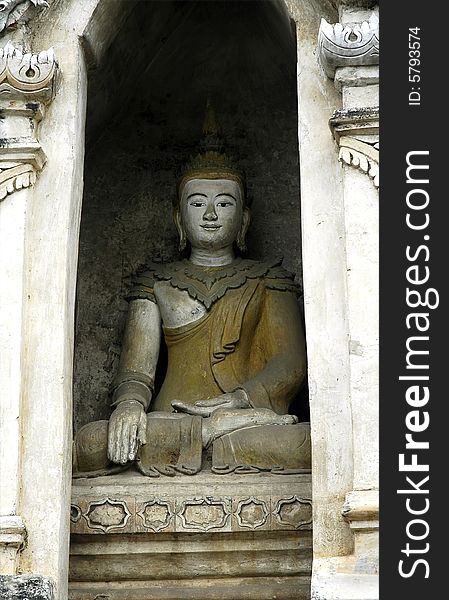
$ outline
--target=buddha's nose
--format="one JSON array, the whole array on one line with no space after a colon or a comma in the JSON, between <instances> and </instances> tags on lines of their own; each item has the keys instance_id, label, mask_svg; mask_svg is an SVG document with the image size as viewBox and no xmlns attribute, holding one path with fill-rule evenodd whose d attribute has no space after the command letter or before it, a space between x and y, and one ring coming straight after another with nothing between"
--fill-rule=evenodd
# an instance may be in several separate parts
<instances>
[{"instance_id":1,"label":"buddha's nose","mask_svg":"<svg viewBox=\"0 0 449 600\"><path fill-rule=\"evenodd\" d=\"M213 204L209 204L206 209L206 210L203 215L203 220L208 221L216 221L218 217L215 211L215 208Z\"/></svg>"}]
</instances>

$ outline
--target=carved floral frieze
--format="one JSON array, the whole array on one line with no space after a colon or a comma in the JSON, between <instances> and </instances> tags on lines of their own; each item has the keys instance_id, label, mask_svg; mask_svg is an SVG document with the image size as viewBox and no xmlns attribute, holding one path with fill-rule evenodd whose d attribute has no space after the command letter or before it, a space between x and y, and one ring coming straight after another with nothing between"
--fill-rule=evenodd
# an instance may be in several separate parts
<instances>
[{"instance_id":1,"label":"carved floral frieze","mask_svg":"<svg viewBox=\"0 0 449 600\"><path fill-rule=\"evenodd\" d=\"M153 497L145 499L130 497L82 497L74 498L71 510L71 528L73 534L111 534L143 532L160 534L178 532L214 533L247 530L289 530L312 529L311 499L298 496L253 496L187 497Z\"/></svg>"}]
</instances>

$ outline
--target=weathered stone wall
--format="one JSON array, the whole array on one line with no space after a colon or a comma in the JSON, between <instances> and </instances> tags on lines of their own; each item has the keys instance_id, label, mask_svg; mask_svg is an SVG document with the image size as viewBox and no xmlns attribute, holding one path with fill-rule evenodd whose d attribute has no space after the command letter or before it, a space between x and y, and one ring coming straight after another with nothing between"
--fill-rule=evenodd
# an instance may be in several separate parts
<instances>
[{"instance_id":1,"label":"weathered stone wall","mask_svg":"<svg viewBox=\"0 0 449 600\"><path fill-rule=\"evenodd\" d=\"M87 128L88 144L85 165L85 189L81 229L77 297L75 366L75 427L110 414L108 389L116 368L127 305L123 298L131 274L141 265L150 260L174 260L178 258L176 233L171 216L177 172L195 148L200 135L206 98L210 93L223 129L229 150L246 170L249 196L253 202L253 221L248 238L248 257L284 256L284 265L301 277L295 40L288 21L274 14L270 3L224 2L196 3L194 9L186 12L181 4L168 13L167 5L151 2L138 5L117 37L104 65L91 75ZM114 80L126 84L115 87ZM139 49L137 58L131 49Z\"/></svg>"}]
</instances>

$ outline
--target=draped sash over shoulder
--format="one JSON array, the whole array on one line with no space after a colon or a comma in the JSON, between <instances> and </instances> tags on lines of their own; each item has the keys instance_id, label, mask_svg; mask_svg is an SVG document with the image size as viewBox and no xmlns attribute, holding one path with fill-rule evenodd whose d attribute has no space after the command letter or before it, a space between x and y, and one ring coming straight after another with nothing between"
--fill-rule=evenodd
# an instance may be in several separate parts
<instances>
[{"instance_id":1,"label":"draped sash over shoulder","mask_svg":"<svg viewBox=\"0 0 449 600\"><path fill-rule=\"evenodd\" d=\"M151 409L157 411L172 411L172 400L181 400L192 404L199 400L211 398L235 389L243 383L230 361L225 360L228 355L233 353L240 341L244 318L247 310L257 314L261 298L256 292L260 282L250 279L246 284L237 289L229 290L226 296L226 302L220 301L214 304L208 313L198 321L176 328L164 328L164 334L168 352L168 362L167 371L163 385ZM252 299L253 303L249 306Z\"/></svg>"},{"instance_id":2,"label":"draped sash over shoulder","mask_svg":"<svg viewBox=\"0 0 449 600\"><path fill-rule=\"evenodd\" d=\"M175 328L163 328L168 351L167 372L161 390L150 406L150 411L172 411L171 401L177 400L192 404L239 388L245 391L253 408L269 408L279 414L287 413L291 402L301 386L305 375L305 344L297 299L298 287L294 281L294 276L283 268L279 261L264 262L236 259L232 264L221 267L207 268L186 261L154 265L136 278L128 299L147 299L155 303L154 286L157 281L168 281L172 287L187 292L190 297L201 302L207 311L206 315L193 323Z\"/></svg>"}]
</instances>

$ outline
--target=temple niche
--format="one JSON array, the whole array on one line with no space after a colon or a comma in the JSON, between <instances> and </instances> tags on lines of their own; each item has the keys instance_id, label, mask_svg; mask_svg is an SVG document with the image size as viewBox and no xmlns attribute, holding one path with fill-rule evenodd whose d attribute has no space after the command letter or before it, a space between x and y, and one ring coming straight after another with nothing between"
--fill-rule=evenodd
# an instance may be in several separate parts
<instances>
[{"instance_id":1,"label":"temple niche","mask_svg":"<svg viewBox=\"0 0 449 600\"><path fill-rule=\"evenodd\" d=\"M134 7L88 84L84 197L81 222L77 287L74 386L74 445L70 598L91 598L95 588L108 579L117 595L125 581L134 581L135 594L172 593L174 597L221 598L309 597L311 556L311 518L310 436L302 307L301 238L295 33L290 19L280 4L261 2L139 3ZM190 191L214 189L206 156L212 156L222 174L216 182L219 190L239 195L246 189L252 217L241 265L249 264L247 283L232 281L210 310L208 329L223 326L223 351L237 354L221 363L219 376L212 357L210 382L201 369L214 338L189 346L190 329L186 334L186 353L197 357L187 369L188 357L172 356L163 390L177 388L176 400L210 398L222 392L232 403L207 418L178 414L153 418L152 411L159 410L169 350L161 342L151 403L139 395L146 383L152 387L153 371L131 376L122 343L129 306L124 297L135 289L135 273L149 268L152 274L180 260L178 233L173 222L173 206L181 174L192 159L198 166L188 168ZM138 401L126 408L130 385L148 410L147 425L137 430L148 440L136 454L119 433L133 417L125 411L140 410ZM247 357L246 375L237 375L240 345L245 349L251 329L263 320L267 323L253 343L258 354L267 347L265 359ZM271 358L280 364L249 393L245 381L257 381L251 361L260 361L260 373ZM236 350L230 351L224 332L241 318ZM144 275L132 305L141 312L149 281ZM177 313L182 314L185 293L172 286L170 294L180 293ZM133 565L121 548L125 540L137 560ZM126 352L135 337L128 320ZM219 545L226 542L219 563L213 557ZM89 543L89 535L102 535L95 549ZM160 346L152 342L157 329L144 340L148 347ZM163 297L157 302L167 329ZM139 574L138 563L156 566ZM117 407L107 427L112 400ZM241 183L239 171L245 171L246 185ZM191 173L202 172L202 183ZM245 325L253 313L255 325ZM192 313L206 310L199 304ZM103 553L115 555L106 562ZM172 552L179 556L174 566Z\"/></svg>"},{"instance_id":2,"label":"temple niche","mask_svg":"<svg viewBox=\"0 0 449 600\"><path fill-rule=\"evenodd\" d=\"M0 3L0 83L2 118L0 203L0 336L2 344L0 407L0 470L8 484L0 493L0 596L13 600L38 594L45 600L272 600L376 600L378 596L378 314L379 24L376 0L151 1L147 0L10 0ZM266 330L295 364L281 374L278 362L269 383L278 383L255 401L244 385L218 385L232 400L224 419L189 413L178 397L177 413L168 412L173 394L160 417L150 409L141 419L152 442L142 446L144 456L122 461L122 443L117 444L103 475L108 424L132 388L121 366L131 305L164 307L163 286L182 300L171 315L197 317L175 326L216 338L217 312L234 332L242 314L254 317L251 292L260 284L255 299L290 298L288 311L264 311ZM180 254L172 210L185 208L191 192L232 196L243 227L245 210L238 169L245 171L252 217L242 260L218 264L232 284L221 297L208 274L210 309L173 280ZM198 157L199 141L217 131L209 125L201 131L208 100L222 128L224 151L238 167L210 178L192 168L176 204L177 185L191 157ZM161 343L154 386L157 399L172 362L169 343ZM267 355L253 320L245 329L246 351L260 357L256 375ZM227 450L242 446L224 443L235 430L247 445L248 458L229 465ZM311 455L302 464L292 440L302 426ZM149 388L140 399L128 398L137 412L142 411L153 382L142 378L133 390ZM286 352L284 340L303 329L306 337L294 352ZM236 375L247 362L225 359L221 375ZM236 358L236 336L217 349ZM260 460L268 447L283 460ZM286 396L279 392L293 373L294 384ZM186 208L190 217L205 204L195 201ZM153 451L164 448L165 460L155 463ZM197 272L206 265L190 260L189 273ZM232 218L234 247L241 245ZM272 436L264 426L283 429ZM135 272L141 276L136 298ZM191 366L197 355L185 352ZM113 440L123 436L115 425Z\"/></svg>"},{"instance_id":3,"label":"temple niche","mask_svg":"<svg viewBox=\"0 0 449 600\"><path fill-rule=\"evenodd\" d=\"M172 205L180 169L197 150L207 98L212 101L224 135L226 150L246 173L249 197L252 201L252 220L247 239L247 257L254 259L283 258L283 266L296 274L296 281L301 285L301 243L295 33L289 18L278 5L268 2L150 2L141 2L132 10L101 65L91 73L88 89L84 199L81 222L77 290L74 389L74 431L89 421L110 418L109 389L117 368L125 317L128 305L124 298L133 273L150 261L168 262L179 259L177 233L172 220ZM307 392L305 388L292 409L303 420L308 420ZM162 353L157 375L157 385L163 379L164 357Z\"/></svg>"}]
</instances>

